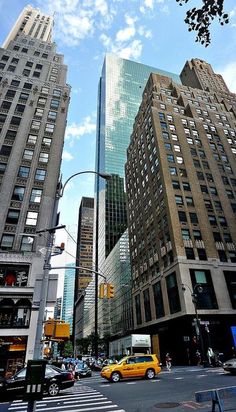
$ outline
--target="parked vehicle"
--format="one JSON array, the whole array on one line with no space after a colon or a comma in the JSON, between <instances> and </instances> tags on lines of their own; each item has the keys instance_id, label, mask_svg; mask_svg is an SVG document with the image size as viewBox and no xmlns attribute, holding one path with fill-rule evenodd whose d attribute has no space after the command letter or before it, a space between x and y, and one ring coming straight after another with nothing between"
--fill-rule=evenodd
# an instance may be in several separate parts
<instances>
[{"instance_id":1,"label":"parked vehicle","mask_svg":"<svg viewBox=\"0 0 236 412\"><path fill-rule=\"evenodd\" d=\"M236 374L236 358L233 358L223 363L223 369L226 371L231 373L232 374Z\"/></svg>"},{"instance_id":2,"label":"parked vehicle","mask_svg":"<svg viewBox=\"0 0 236 412\"><path fill-rule=\"evenodd\" d=\"M56 367L52 365L46 365L45 377L43 382L44 386L44 391L48 393L49 396L56 396L61 390L66 389L73 386L75 381L73 374L69 372ZM22 397L25 389L26 379L26 368L23 368L13 376L8 379L2 379L0 382L0 395L6 396L10 394L11 398L17 395Z\"/></svg>"},{"instance_id":3,"label":"parked vehicle","mask_svg":"<svg viewBox=\"0 0 236 412\"><path fill-rule=\"evenodd\" d=\"M157 356L154 354L150 354L148 355L142 355L128 356L123 358L116 364L107 365L103 368L101 372L101 376L108 380L112 382L117 382L121 380L119 379L127 378L144 377L148 379L154 379L155 375L161 372L161 368Z\"/></svg>"},{"instance_id":4,"label":"parked vehicle","mask_svg":"<svg viewBox=\"0 0 236 412\"><path fill-rule=\"evenodd\" d=\"M77 380L78 376L80 378L86 377L90 377L92 376L92 372L90 368L87 364L83 363L78 363L75 367L74 374L75 372L75 377Z\"/></svg>"}]
</instances>

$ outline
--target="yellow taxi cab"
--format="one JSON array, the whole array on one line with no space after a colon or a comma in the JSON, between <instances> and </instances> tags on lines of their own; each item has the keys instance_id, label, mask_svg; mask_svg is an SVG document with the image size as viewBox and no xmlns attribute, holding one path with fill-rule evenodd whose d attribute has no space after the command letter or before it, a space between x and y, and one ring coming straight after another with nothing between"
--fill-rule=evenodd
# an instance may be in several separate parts
<instances>
[{"instance_id":1,"label":"yellow taxi cab","mask_svg":"<svg viewBox=\"0 0 236 412\"><path fill-rule=\"evenodd\" d=\"M145 355L137 355L127 356L123 358L116 364L108 365L102 368L101 375L102 377L113 382L118 382L122 379L128 378L143 377L150 379L154 379L155 375L161 372L161 368L159 364L159 360L155 354L149 354Z\"/></svg>"}]
</instances>

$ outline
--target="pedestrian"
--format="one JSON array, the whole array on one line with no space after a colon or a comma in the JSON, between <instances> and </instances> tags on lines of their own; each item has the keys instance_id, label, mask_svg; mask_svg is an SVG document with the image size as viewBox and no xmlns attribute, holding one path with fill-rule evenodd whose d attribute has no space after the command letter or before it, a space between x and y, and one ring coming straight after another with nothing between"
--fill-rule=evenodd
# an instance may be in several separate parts
<instances>
[{"instance_id":1,"label":"pedestrian","mask_svg":"<svg viewBox=\"0 0 236 412\"><path fill-rule=\"evenodd\" d=\"M210 366L214 366L212 364L214 360L214 353L211 347L209 347L207 353L208 362Z\"/></svg>"},{"instance_id":2,"label":"pedestrian","mask_svg":"<svg viewBox=\"0 0 236 412\"><path fill-rule=\"evenodd\" d=\"M165 359L166 363L166 367L168 371L171 371L172 365L172 359L169 353L166 353L166 357Z\"/></svg>"},{"instance_id":3,"label":"pedestrian","mask_svg":"<svg viewBox=\"0 0 236 412\"><path fill-rule=\"evenodd\" d=\"M201 364L201 354L199 350L197 350L196 353L197 366L200 366Z\"/></svg>"}]
</instances>

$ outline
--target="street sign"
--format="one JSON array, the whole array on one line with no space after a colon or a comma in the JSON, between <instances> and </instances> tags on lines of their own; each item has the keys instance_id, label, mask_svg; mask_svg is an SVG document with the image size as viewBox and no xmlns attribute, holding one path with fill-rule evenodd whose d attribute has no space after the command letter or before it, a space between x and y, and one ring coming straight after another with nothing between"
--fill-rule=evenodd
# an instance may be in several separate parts
<instances>
[{"instance_id":1,"label":"street sign","mask_svg":"<svg viewBox=\"0 0 236 412\"><path fill-rule=\"evenodd\" d=\"M27 364L26 375L26 382L25 391L23 395L23 400L27 401L28 400L41 400L43 397L44 384L45 372L47 361L48 360L43 360L39 359L41 360L29 360Z\"/></svg>"}]
</instances>

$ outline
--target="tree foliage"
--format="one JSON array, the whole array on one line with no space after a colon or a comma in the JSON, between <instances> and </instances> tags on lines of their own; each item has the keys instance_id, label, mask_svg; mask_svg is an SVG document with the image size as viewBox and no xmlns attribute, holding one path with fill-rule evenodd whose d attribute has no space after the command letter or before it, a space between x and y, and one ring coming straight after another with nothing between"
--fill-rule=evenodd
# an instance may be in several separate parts
<instances>
[{"instance_id":1,"label":"tree foliage","mask_svg":"<svg viewBox=\"0 0 236 412\"><path fill-rule=\"evenodd\" d=\"M197 31L196 42L199 42L206 47L211 43L210 30L210 25L214 19L218 18L220 24L223 25L229 23L229 17L227 13L225 13L223 9L224 5L224 0L202 0L202 7L198 8L195 7L187 11L185 21L186 24L188 24L188 31ZM176 0L181 6L185 3L189 3L189 0Z\"/></svg>"}]
</instances>

